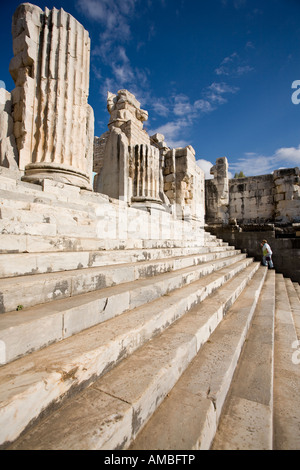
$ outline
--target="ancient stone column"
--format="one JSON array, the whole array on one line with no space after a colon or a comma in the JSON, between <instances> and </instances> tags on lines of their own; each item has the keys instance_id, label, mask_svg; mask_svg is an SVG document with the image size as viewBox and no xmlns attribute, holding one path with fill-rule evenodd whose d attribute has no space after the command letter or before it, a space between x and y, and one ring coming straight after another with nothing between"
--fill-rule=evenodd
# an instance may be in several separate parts
<instances>
[{"instance_id":1,"label":"ancient stone column","mask_svg":"<svg viewBox=\"0 0 300 470\"><path fill-rule=\"evenodd\" d=\"M19 155L19 168L24 171L24 179L28 181L38 181L49 178L86 188L91 189L94 128L93 109L88 104L89 80L90 42L89 34L77 20L63 10L45 8L44 12L37 6L25 3L18 7L13 17L12 28L14 56L10 64L10 72L17 87L12 91L13 105L14 129Z\"/></svg>"}]
</instances>

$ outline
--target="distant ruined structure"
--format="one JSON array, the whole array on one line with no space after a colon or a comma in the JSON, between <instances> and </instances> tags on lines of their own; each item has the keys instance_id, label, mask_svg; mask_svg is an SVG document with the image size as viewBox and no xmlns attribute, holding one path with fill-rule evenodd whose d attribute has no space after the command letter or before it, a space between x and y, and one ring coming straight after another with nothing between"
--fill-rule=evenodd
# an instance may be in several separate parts
<instances>
[{"instance_id":1,"label":"distant ruined structure","mask_svg":"<svg viewBox=\"0 0 300 470\"><path fill-rule=\"evenodd\" d=\"M178 463L196 458L193 452L177 454L177 450L231 449L260 450L300 450L300 285L300 169L277 170L274 174L233 180L229 179L227 158L219 158L212 169L213 179L206 181L198 165L193 147L169 148L162 133L149 136L143 126L149 116L134 95L123 89L107 95L108 130L98 137L94 136L94 113L88 102L90 46L89 33L72 16L61 9L44 10L25 2L16 9L12 23L14 56L9 67L16 86L11 92L0 90L0 450L171 450L170 454L160 454L157 463ZM268 238L274 251L275 271L260 264L260 240Z\"/></svg>"},{"instance_id":2,"label":"distant ruined structure","mask_svg":"<svg viewBox=\"0 0 300 470\"><path fill-rule=\"evenodd\" d=\"M297 168L275 170L273 174L233 179L228 178L228 166L227 157L219 158L211 170L214 178L205 182L205 204L206 220L210 232L239 248L247 251L250 256L255 256L257 260L261 258L260 242L263 238L267 238L272 246L277 269L281 272L295 280L300 280L300 170Z\"/></svg>"},{"instance_id":3,"label":"distant ruined structure","mask_svg":"<svg viewBox=\"0 0 300 470\"><path fill-rule=\"evenodd\" d=\"M295 231L299 231L300 227L300 172L299 168L286 169L276 170L273 174L251 177L228 179L228 160L224 157L218 159L215 165L211 169L214 179L206 181L206 219L209 224L231 225L235 223L239 225L248 225L255 224L259 225L268 224L275 224L278 228L290 225L295 227Z\"/></svg>"}]
</instances>

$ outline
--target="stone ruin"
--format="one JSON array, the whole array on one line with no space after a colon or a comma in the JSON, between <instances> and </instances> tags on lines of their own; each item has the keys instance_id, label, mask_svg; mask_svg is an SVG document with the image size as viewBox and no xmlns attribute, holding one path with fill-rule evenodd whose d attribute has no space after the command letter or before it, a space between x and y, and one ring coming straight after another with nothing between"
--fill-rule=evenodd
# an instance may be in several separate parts
<instances>
[{"instance_id":1,"label":"stone ruin","mask_svg":"<svg viewBox=\"0 0 300 470\"><path fill-rule=\"evenodd\" d=\"M96 191L127 202L136 207L145 208L154 207L169 211L173 206L175 214L180 218L193 218L201 220L203 216L204 186L203 172L196 164L194 149L190 146L173 150L168 147L162 134L156 134L150 137L143 128L143 124L148 118L148 112L141 109L141 105L134 96L128 90L120 90L116 96L108 91L107 108L110 114L110 119L108 125L109 130L100 137L95 137L94 146L94 170L97 174L94 186Z\"/></svg>"},{"instance_id":2,"label":"stone ruin","mask_svg":"<svg viewBox=\"0 0 300 470\"><path fill-rule=\"evenodd\" d=\"M2 89L0 114L1 124L1 165L20 172L21 180L40 184L48 179L92 190L93 171L95 174L94 191L126 202L132 206L147 210L157 209L172 213L180 219L204 220L204 174L196 163L195 152L191 146L171 150L164 141L164 136L157 134L150 137L143 128L143 124L149 117L133 94L126 90L120 90L116 95L108 92L107 107L110 117L107 131L100 137L94 137L94 111L88 103L89 85L90 40L88 32L69 14L62 9L43 10L26 2L18 7L13 17L12 28L14 57L8 67L16 85L11 94Z\"/></svg>"},{"instance_id":3,"label":"stone ruin","mask_svg":"<svg viewBox=\"0 0 300 470\"><path fill-rule=\"evenodd\" d=\"M300 276L300 168L280 169L275 171L271 174L249 177L229 179L228 174L228 162L226 157L218 159L216 163L211 169L213 179L205 181L205 206L207 227L210 232L259 260L261 256L260 243L262 239L268 239L274 252L273 258L276 263L276 269L299 283Z\"/></svg>"},{"instance_id":4,"label":"stone ruin","mask_svg":"<svg viewBox=\"0 0 300 470\"><path fill-rule=\"evenodd\" d=\"M300 168L284 169L276 170L273 174L232 179L228 178L228 164L227 157L217 159L216 163L211 169L211 173L215 178L206 181L206 221L213 225L223 225L260 226L266 224L273 224L279 232L283 227L292 227L300 229Z\"/></svg>"}]
</instances>

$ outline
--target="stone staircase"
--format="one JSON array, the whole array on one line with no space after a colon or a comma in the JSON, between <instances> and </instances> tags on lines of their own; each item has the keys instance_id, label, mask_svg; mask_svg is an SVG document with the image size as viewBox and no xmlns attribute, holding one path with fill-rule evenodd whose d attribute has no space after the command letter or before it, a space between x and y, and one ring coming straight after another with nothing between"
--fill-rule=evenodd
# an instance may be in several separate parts
<instances>
[{"instance_id":1,"label":"stone staircase","mask_svg":"<svg viewBox=\"0 0 300 470\"><path fill-rule=\"evenodd\" d=\"M107 229L107 237L99 237L99 223L104 224L112 213L109 208L114 203L103 196L47 183L43 187L17 182L3 174L0 178L1 219L0 276L1 308L0 323L0 444L2 449L101 449L105 450L248 449L300 449L300 366L298 360L300 325L299 286L262 266L236 249L206 233L202 244L198 239L166 238L114 238ZM102 203L108 210L99 216L98 208Z\"/></svg>"}]
</instances>

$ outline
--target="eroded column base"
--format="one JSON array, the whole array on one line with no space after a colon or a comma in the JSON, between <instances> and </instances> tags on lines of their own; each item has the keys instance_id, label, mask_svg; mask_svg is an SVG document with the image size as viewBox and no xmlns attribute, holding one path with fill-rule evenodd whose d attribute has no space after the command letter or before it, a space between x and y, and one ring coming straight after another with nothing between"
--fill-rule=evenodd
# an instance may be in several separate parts
<instances>
[{"instance_id":1,"label":"eroded column base","mask_svg":"<svg viewBox=\"0 0 300 470\"><path fill-rule=\"evenodd\" d=\"M23 181L34 183L41 183L45 179L49 179L57 181L65 184L69 184L74 186L78 186L84 189L92 190L92 185L89 177L85 174L75 170L65 165L59 167L57 164L45 163L39 163L37 164L30 164L25 167L25 172L22 178Z\"/></svg>"}]
</instances>

